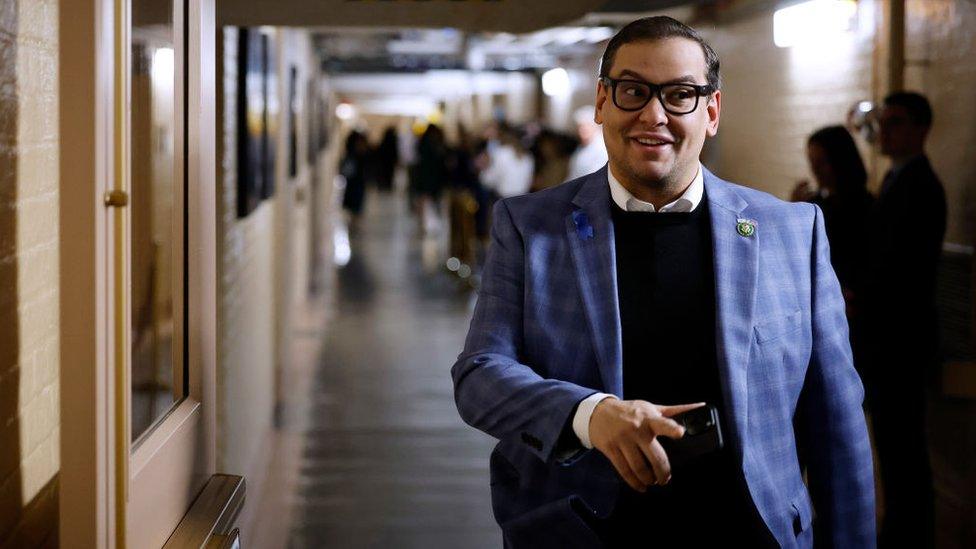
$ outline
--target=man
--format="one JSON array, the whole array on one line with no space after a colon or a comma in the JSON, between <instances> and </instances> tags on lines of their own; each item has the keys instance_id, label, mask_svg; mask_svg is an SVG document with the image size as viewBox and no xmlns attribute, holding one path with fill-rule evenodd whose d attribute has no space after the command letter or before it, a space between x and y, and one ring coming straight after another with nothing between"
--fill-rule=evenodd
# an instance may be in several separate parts
<instances>
[{"instance_id":1,"label":"man","mask_svg":"<svg viewBox=\"0 0 976 549\"><path fill-rule=\"evenodd\" d=\"M874 522L872 463L861 404L863 389L853 368L841 292L831 267L821 212L811 204L793 204L720 180L702 167L698 160L705 138L717 132L721 104L718 57L695 31L668 17L652 17L629 23L607 45L597 89L596 122L601 123L609 155L609 167L555 188L496 203L491 241L478 302L464 349L452 371L458 408L465 421L500 440L490 459L493 509L509 547L681 546L812 547L815 507L818 542L844 548L873 546ZM703 402L718 408L725 446L673 468L661 439L680 439L685 431L673 418Z\"/></svg>"},{"instance_id":2,"label":"man","mask_svg":"<svg viewBox=\"0 0 976 549\"><path fill-rule=\"evenodd\" d=\"M577 126L577 134L580 140L580 145L572 154L569 161L568 179L575 179L588 174L604 166L608 160L607 153L600 127L594 120L594 110L592 106L578 108L574 113L574 120Z\"/></svg>"},{"instance_id":3,"label":"man","mask_svg":"<svg viewBox=\"0 0 976 549\"><path fill-rule=\"evenodd\" d=\"M926 389L937 371L939 343L935 293L937 268L946 226L946 203L943 187L923 151L932 122L932 110L924 96L909 92L897 92L886 97L879 117L881 153L891 158L891 168L885 178L870 221L871 235L866 321L870 360L865 382L874 431L880 473L884 490L884 512L879 545L891 547L927 547L933 545L934 499L925 428Z\"/></svg>"}]
</instances>

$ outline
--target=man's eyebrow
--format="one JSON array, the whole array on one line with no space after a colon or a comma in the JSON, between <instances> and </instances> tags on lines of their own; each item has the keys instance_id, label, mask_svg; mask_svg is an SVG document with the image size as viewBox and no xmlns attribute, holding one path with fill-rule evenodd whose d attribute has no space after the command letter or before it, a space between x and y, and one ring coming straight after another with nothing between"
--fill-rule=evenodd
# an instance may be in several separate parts
<instances>
[{"instance_id":1,"label":"man's eyebrow","mask_svg":"<svg viewBox=\"0 0 976 549\"><path fill-rule=\"evenodd\" d=\"M693 75L684 75L664 82L657 83L653 83L661 85L666 84L687 83L699 85ZM620 77L630 77L641 81L651 83L641 75L631 70L626 69L621 72Z\"/></svg>"}]
</instances>

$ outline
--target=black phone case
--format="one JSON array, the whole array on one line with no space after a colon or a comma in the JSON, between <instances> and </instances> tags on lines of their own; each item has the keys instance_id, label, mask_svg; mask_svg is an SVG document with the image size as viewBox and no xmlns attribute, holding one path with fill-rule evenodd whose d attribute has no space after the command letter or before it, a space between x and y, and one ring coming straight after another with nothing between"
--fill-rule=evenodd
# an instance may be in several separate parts
<instances>
[{"instance_id":1,"label":"black phone case","mask_svg":"<svg viewBox=\"0 0 976 549\"><path fill-rule=\"evenodd\" d=\"M701 456L720 450L723 446L723 439L717 409L712 406L707 406L677 415L672 418L687 429L685 435L679 439L672 439L665 437L658 438L667 455L672 469L679 468ZM700 431L691 428L693 423L700 423L703 418L710 421L710 425Z\"/></svg>"}]
</instances>

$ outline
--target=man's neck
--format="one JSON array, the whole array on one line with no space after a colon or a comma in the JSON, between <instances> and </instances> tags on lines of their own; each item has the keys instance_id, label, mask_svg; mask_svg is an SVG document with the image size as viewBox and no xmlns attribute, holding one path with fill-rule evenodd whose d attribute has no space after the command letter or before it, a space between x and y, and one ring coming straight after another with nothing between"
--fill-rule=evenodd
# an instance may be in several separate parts
<instances>
[{"instance_id":1,"label":"man's neck","mask_svg":"<svg viewBox=\"0 0 976 549\"><path fill-rule=\"evenodd\" d=\"M925 154L923 149L906 154L897 156L891 156L891 169L897 170L903 167L913 160Z\"/></svg>"}]
</instances>

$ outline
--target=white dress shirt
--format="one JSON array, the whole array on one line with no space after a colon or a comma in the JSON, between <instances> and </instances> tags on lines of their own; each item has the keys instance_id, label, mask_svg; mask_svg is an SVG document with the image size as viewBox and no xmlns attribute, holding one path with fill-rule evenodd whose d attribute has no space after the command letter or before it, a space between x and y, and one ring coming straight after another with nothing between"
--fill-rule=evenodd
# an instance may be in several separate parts
<instances>
[{"instance_id":1,"label":"white dress shirt","mask_svg":"<svg viewBox=\"0 0 976 549\"><path fill-rule=\"evenodd\" d=\"M609 168L607 172L611 198L622 210L630 212L655 212L659 213L674 212L691 212L697 207L703 197L704 189L701 164L694 179L680 197L656 210L654 205L636 198L616 179ZM613 395L604 393L596 393L581 401L574 416L572 425L574 432L584 447L588 449L593 448L589 435L589 425L592 414L597 404L607 398L617 398Z\"/></svg>"}]
</instances>

